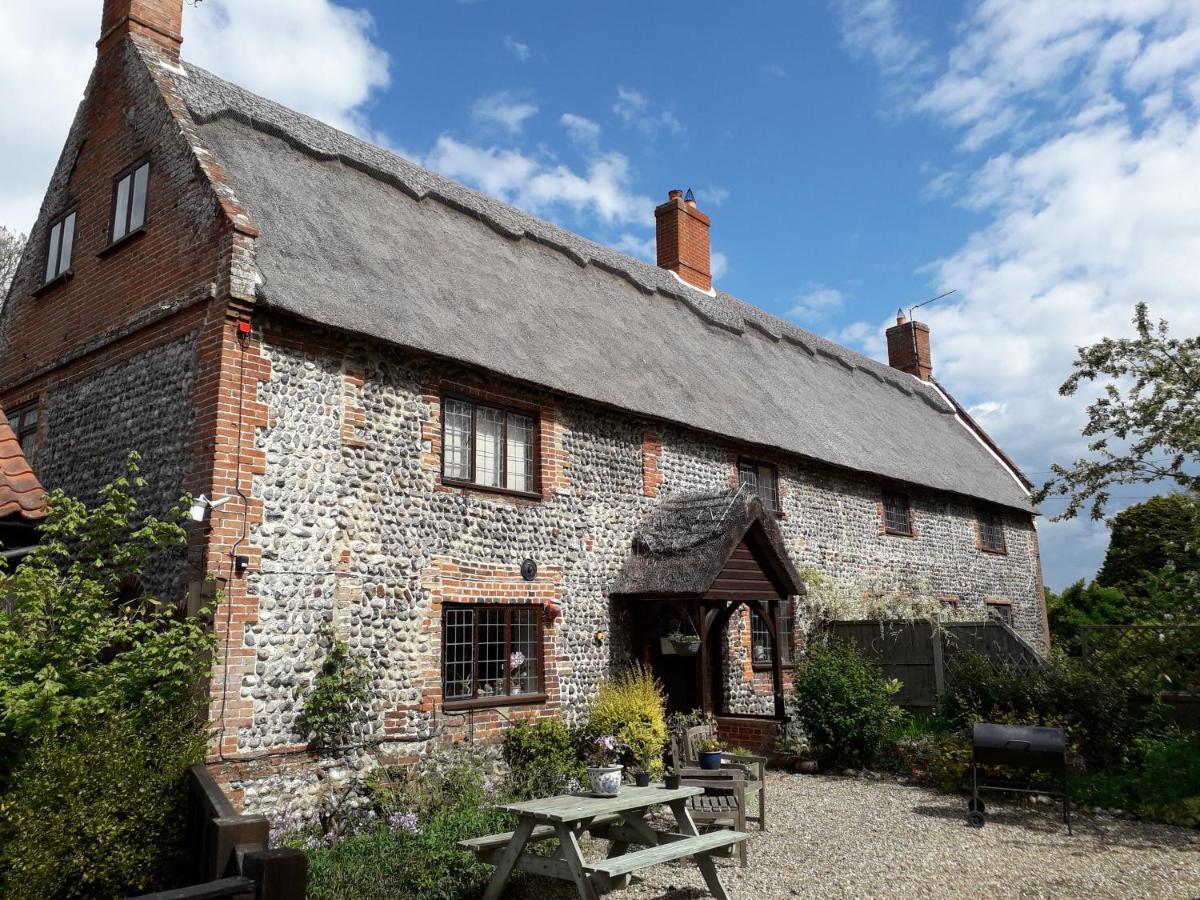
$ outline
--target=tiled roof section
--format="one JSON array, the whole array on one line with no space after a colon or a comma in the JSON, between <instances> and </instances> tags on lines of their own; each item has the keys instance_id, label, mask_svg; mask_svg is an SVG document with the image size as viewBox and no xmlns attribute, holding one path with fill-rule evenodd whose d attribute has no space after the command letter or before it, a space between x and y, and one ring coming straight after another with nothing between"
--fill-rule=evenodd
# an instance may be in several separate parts
<instances>
[{"instance_id":1,"label":"tiled roof section","mask_svg":"<svg viewBox=\"0 0 1200 900\"><path fill-rule=\"evenodd\" d=\"M260 234L254 241L253 263L258 302L303 319L458 361L656 420L673 422L750 445L774 448L848 469L1033 511L1028 492L1004 464L980 443L937 388L777 318L722 291L705 293L686 286L671 273L596 244L188 65L166 66L148 59L174 85L170 93L184 101L176 115L195 132L196 154L220 170L229 201L244 211Z\"/></svg>"},{"instance_id":2,"label":"tiled roof section","mask_svg":"<svg viewBox=\"0 0 1200 900\"><path fill-rule=\"evenodd\" d=\"M16 514L26 519L41 519L44 515L44 489L30 467L18 441L1 409L0 411L0 519Z\"/></svg>"}]
</instances>

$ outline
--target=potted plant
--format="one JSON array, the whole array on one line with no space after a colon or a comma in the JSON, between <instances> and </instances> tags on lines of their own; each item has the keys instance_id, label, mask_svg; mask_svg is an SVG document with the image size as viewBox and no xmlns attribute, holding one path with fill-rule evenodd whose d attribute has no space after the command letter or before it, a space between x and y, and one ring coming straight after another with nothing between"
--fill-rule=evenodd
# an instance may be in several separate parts
<instances>
[{"instance_id":1,"label":"potted plant","mask_svg":"<svg viewBox=\"0 0 1200 900\"><path fill-rule=\"evenodd\" d=\"M699 744L697 751L701 769L708 770L720 770L722 761L723 743L713 738L705 738Z\"/></svg>"},{"instance_id":2,"label":"potted plant","mask_svg":"<svg viewBox=\"0 0 1200 900\"><path fill-rule=\"evenodd\" d=\"M696 633L677 630L668 636L668 638L677 655L686 656L694 656L699 652L700 646L700 637Z\"/></svg>"},{"instance_id":3,"label":"potted plant","mask_svg":"<svg viewBox=\"0 0 1200 900\"><path fill-rule=\"evenodd\" d=\"M595 738L587 757L587 769L592 793L597 796L615 796L619 793L622 777L623 766L618 762L622 749L616 738L610 735Z\"/></svg>"},{"instance_id":4,"label":"potted plant","mask_svg":"<svg viewBox=\"0 0 1200 900\"><path fill-rule=\"evenodd\" d=\"M674 767L667 767L664 781L665 787L670 790L674 790L680 788L680 776Z\"/></svg>"},{"instance_id":5,"label":"potted plant","mask_svg":"<svg viewBox=\"0 0 1200 900\"><path fill-rule=\"evenodd\" d=\"M651 746L646 746L638 751L636 761L638 769L635 773L635 784L640 787L645 787L649 786L653 771L661 765L658 752Z\"/></svg>"},{"instance_id":6,"label":"potted plant","mask_svg":"<svg viewBox=\"0 0 1200 900\"><path fill-rule=\"evenodd\" d=\"M782 766L792 771L804 774L815 774L819 768L816 760L812 758L807 740L798 736L790 735L780 737L775 744L776 755L776 761Z\"/></svg>"}]
</instances>

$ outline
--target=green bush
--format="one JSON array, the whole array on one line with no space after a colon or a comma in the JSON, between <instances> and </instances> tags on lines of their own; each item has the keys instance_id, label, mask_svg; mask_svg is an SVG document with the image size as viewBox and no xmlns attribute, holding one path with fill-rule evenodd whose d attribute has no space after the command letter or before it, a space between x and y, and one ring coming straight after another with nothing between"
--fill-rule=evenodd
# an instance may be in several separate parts
<instances>
[{"instance_id":1,"label":"green bush","mask_svg":"<svg viewBox=\"0 0 1200 900\"><path fill-rule=\"evenodd\" d=\"M908 723L895 734L892 758L888 761L888 768L918 783L930 785L945 791L957 791L968 775L971 758L970 742L965 733L941 719L912 719L912 726Z\"/></svg>"},{"instance_id":2,"label":"green bush","mask_svg":"<svg viewBox=\"0 0 1200 900\"><path fill-rule=\"evenodd\" d=\"M0 868L6 888L0 892L10 899L117 897L168 887L181 859L186 807L186 775L188 766L204 757L205 733L194 721L180 721L179 717L161 716L149 720L116 714L75 730L65 730L37 743L13 772L12 786L0 800L0 817L7 838L0 849Z\"/></svg>"},{"instance_id":3,"label":"green bush","mask_svg":"<svg viewBox=\"0 0 1200 900\"><path fill-rule=\"evenodd\" d=\"M362 658L350 652L346 642L335 639L327 631L323 639L330 644L330 650L297 719L297 724L301 732L319 746L329 748L350 743L361 710L369 698L370 674Z\"/></svg>"},{"instance_id":4,"label":"green bush","mask_svg":"<svg viewBox=\"0 0 1200 900\"><path fill-rule=\"evenodd\" d=\"M811 646L803 663L796 671L795 686L799 715L808 737L825 763L836 765L870 765L877 761L886 740L905 716L891 698L898 688L896 683L883 678L879 670L854 649L837 644L817 643Z\"/></svg>"},{"instance_id":5,"label":"green bush","mask_svg":"<svg viewBox=\"0 0 1200 900\"><path fill-rule=\"evenodd\" d=\"M589 738L611 735L626 749L622 762L630 767L658 774L663 770L663 755L667 739L665 704L662 687L649 671L639 665L635 665L600 685L592 702L586 731Z\"/></svg>"},{"instance_id":6,"label":"green bush","mask_svg":"<svg viewBox=\"0 0 1200 900\"><path fill-rule=\"evenodd\" d=\"M959 653L948 668L946 687L942 699L942 714L966 729L978 721L1063 727L1073 748L1094 768L1120 764L1134 737L1152 723L1138 707L1134 696L1107 670L1089 666L1086 661L1057 656L1052 667L1025 672L993 662L976 652Z\"/></svg>"},{"instance_id":7,"label":"green bush","mask_svg":"<svg viewBox=\"0 0 1200 900\"><path fill-rule=\"evenodd\" d=\"M581 784L587 781L586 769L581 760L576 736L558 719L542 719L532 722L524 720L513 723L506 733L503 745L503 757L509 768L508 784L510 792L519 797L547 796L565 791L572 780Z\"/></svg>"},{"instance_id":8,"label":"green bush","mask_svg":"<svg viewBox=\"0 0 1200 900\"><path fill-rule=\"evenodd\" d=\"M1126 764L1119 769L1086 774L1073 780L1072 792L1077 802L1109 808L1120 808L1172 824L1200 827L1200 735L1172 732L1164 735L1142 735L1133 741Z\"/></svg>"}]
</instances>

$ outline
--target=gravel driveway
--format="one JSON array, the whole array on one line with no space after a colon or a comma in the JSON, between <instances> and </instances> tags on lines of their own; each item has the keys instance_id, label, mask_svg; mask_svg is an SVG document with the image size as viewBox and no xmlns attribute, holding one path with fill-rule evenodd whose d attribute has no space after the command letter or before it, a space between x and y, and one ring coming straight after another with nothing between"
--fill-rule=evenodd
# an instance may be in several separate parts
<instances>
[{"instance_id":1,"label":"gravel driveway","mask_svg":"<svg viewBox=\"0 0 1200 900\"><path fill-rule=\"evenodd\" d=\"M1081 812L1074 815L1074 836L1067 835L1055 805L994 803L989 796L987 825L980 830L964 826L964 799L894 782L842 777L816 777L771 773L767 782L768 831L760 834L751 826L749 867L743 870L733 861L717 860L730 895L741 900L802 897L1112 897L1200 897L1200 831L1134 822ZM708 896L697 868L689 861L649 870L630 889L609 896L626 898L688 898ZM573 889L537 879L523 884L522 896L565 898L575 896Z\"/></svg>"}]
</instances>

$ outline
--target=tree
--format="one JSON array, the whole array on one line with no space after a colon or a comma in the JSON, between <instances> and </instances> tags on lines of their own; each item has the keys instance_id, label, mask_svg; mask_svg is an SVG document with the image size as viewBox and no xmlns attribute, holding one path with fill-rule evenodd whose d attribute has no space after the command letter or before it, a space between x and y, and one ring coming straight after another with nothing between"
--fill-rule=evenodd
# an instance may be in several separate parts
<instances>
[{"instance_id":1,"label":"tree","mask_svg":"<svg viewBox=\"0 0 1200 900\"><path fill-rule=\"evenodd\" d=\"M1128 593L1145 593L1148 578L1157 576L1161 579L1176 573L1184 575L1200 573L1200 493L1190 492L1160 496L1127 508L1112 518L1110 540L1104 562L1095 580L1098 585L1117 588Z\"/></svg>"},{"instance_id":2,"label":"tree","mask_svg":"<svg viewBox=\"0 0 1200 900\"><path fill-rule=\"evenodd\" d=\"M27 239L26 235L0 225L0 309L2 309L10 286Z\"/></svg>"},{"instance_id":3,"label":"tree","mask_svg":"<svg viewBox=\"0 0 1200 900\"><path fill-rule=\"evenodd\" d=\"M1138 336L1119 339L1106 338L1093 345L1079 348L1073 372L1058 391L1063 396L1074 395L1082 383L1107 379L1103 395L1088 407L1089 422L1081 433L1090 440L1088 448L1097 458L1079 458L1069 467L1052 464L1053 477L1034 494L1036 503L1057 495L1069 498L1066 507L1054 520L1073 518L1089 500L1091 518L1102 519L1114 485L1143 484L1167 480L1192 491L1200 490L1200 406L1200 337L1171 338L1166 320L1152 325L1145 302L1137 304L1133 320Z\"/></svg>"}]
</instances>

